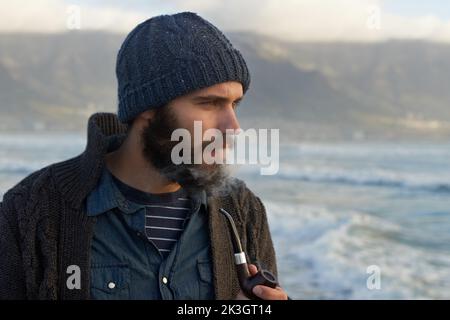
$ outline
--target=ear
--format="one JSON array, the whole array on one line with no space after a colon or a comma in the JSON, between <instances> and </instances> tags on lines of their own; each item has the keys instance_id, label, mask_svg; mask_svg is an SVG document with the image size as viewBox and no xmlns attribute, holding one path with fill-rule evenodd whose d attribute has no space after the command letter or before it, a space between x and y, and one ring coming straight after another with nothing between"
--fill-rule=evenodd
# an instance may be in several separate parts
<instances>
[{"instance_id":1,"label":"ear","mask_svg":"<svg viewBox=\"0 0 450 320\"><path fill-rule=\"evenodd\" d=\"M155 114L155 110L153 108L152 110L148 110L141 113L137 116L137 119L141 119L146 121L144 122L148 122L148 120L153 119L153 118Z\"/></svg>"},{"instance_id":2,"label":"ear","mask_svg":"<svg viewBox=\"0 0 450 320\"><path fill-rule=\"evenodd\" d=\"M136 116L133 120L133 130L135 129L139 131L143 128L147 126L150 119L153 119L155 115L155 110L148 110L144 112L143 112ZM128 133L130 133L132 129L129 127Z\"/></svg>"}]
</instances>

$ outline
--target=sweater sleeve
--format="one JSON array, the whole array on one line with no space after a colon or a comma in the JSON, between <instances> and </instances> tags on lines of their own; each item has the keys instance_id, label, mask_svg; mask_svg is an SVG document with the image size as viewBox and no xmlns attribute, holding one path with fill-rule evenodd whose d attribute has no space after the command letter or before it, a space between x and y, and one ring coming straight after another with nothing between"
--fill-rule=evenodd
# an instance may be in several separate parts
<instances>
[{"instance_id":1,"label":"sweater sleeve","mask_svg":"<svg viewBox=\"0 0 450 320\"><path fill-rule=\"evenodd\" d=\"M256 201L255 206L257 206L259 214L259 227L256 231L257 247L257 255L260 265L259 267L270 270L278 278L277 271L276 255L270 231L265 208L262 202L259 197L256 197L255 200Z\"/></svg>"},{"instance_id":2,"label":"sweater sleeve","mask_svg":"<svg viewBox=\"0 0 450 320\"><path fill-rule=\"evenodd\" d=\"M256 265L260 268L266 269L272 272L277 277L277 270L276 255L269 227L266 211L261 199L248 189L244 192L247 196L244 202L245 211L247 212L247 245L250 262Z\"/></svg>"},{"instance_id":3,"label":"sweater sleeve","mask_svg":"<svg viewBox=\"0 0 450 320\"><path fill-rule=\"evenodd\" d=\"M21 256L18 231L17 225L14 225L10 220L14 214L14 210L10 201L5 200L4 202L0 202L0 300L13 299L25 299L25 283Z\"/></svg>"}]
</instances>

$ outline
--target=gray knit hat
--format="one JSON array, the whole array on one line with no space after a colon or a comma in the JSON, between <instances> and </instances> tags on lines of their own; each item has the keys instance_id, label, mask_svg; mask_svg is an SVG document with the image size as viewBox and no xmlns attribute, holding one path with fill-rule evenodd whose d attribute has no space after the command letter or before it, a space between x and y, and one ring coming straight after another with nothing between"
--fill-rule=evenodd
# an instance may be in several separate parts
<instances>
[{"instance_id":1,"label":"gray knit hat","mask_svg":"<svg viewBox=\"0 0 450 320\"><path fill-rule=\"evenodd\" d=\"M172 15L163 15L154 17L140 24L128 34L117 55L116 73L118 84L118 117L121 122L126 123L132 120L139 114L152 108L160 107L177 97L188 93L192 91L226 81L237 81L242 83L244 95L250 85L250 74L244 59L239 51L233 47L231 43L220 30L210 23L193 12L183 12Z\"/></svg>"}]
</instances>

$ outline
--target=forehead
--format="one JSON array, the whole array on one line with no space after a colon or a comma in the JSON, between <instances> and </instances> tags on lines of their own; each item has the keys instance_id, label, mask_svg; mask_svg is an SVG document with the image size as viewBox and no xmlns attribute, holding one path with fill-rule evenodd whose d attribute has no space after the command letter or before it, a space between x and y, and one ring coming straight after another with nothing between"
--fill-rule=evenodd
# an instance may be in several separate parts
<instances>
[{"instance_id":1,"label":"forehead","mask_svg":"<svg viewBox=\"0 0 450 320\"><path fill-rule=\"evenodd\" d=\"M243 94L243 88L241 82L231 81L221 83L208 87L199 89L189 94L189 96L195 97L201 95L216 95L225 97L236 98L240 98Z\"/></svg>"}]
</instances>

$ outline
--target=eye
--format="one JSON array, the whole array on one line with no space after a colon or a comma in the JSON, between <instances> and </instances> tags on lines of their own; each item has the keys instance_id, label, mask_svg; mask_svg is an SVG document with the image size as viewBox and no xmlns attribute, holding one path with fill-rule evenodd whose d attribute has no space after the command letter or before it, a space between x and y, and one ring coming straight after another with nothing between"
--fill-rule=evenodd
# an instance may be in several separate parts
<instances>
[{"instance_id":1,"label":"eye","mask_svg":"<svg viewBox=\"0 0 450 320\"><path fill-rule=\"evenodd\" d=\"M233 102L233 109L235 109L239 106L241 101L237 101Z\"/></svg>"},{"instance_id":2,"label":"eye","mask_svg":"<svg viewBox=\"0 0 450 320\"><path fill-rule=\"evenodd\" d=\"M199 103L201 105L216 105L216 102L214 101L204 101Z\"/></svg>"},{"instance_id":3,"label":"eye","mask_svg":"<svg viewBox=\"0 0 450 320\"><path fill-rule=\"evenodd\" d=\"M214 106L212 102L210 101L201 101L203 102L199 102L198 105L199 106L203 109L208 110L213 108Z\"/></svg>"}]
</instances>

